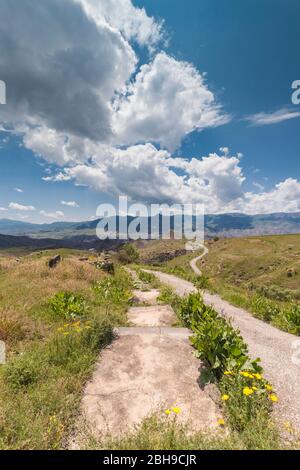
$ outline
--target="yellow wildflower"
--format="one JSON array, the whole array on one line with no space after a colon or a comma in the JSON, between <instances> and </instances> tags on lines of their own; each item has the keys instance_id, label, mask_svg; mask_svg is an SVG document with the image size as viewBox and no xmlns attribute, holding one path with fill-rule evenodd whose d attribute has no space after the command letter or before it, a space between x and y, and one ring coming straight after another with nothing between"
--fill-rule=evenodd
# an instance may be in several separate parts
<instances>
[{"instance_id":1,"label":"yellow wildflower","mask_svg":"<svg viewBox=\"0 0 300 470\"><path fill-rule=\"evenodd\" d=\"M262 375L258 373L254 373L256 374L253 374L254 378L256 378L258 380L262 380Z\"/></svg>"},{"instance_id":2,"label":"yellow wildflower","mask_svg":"<svg viewBox=\"0 0 300 470\"><path fill-rule=\"evenodd\" d=\"M225 401L229 400L230 396L229 398L229 395L225 394L222 396L222 400Z\"/></svg>"},{"instance_id":3,"label":"yellow wildflower","mask_svg":"<svg viewBox=\"0 0 300 470\"><path fill-rule=\"evenodd\" d=\"M274 402L278 402L278 398L277 395L273 394L271 394L270 396L269 394L269 398L272 402L276 403Z\"/></svg>"},{"instance_id":4,"label":"yellow wildflower","mask_svg":"<svg viewBox=\"0 0 300 470\"><path fill-rule=\"evenodd\" d=\"M57 329L57 332L62 332L65 330L61 327Z\"/></svg>"},{"instance_id":5,"label":"yellow wildflower","mask_svg":"<svg viewBox=\"0 0 300 470\"><path fill-rule=\"evenodd\" d=\"M181 409L178 407L173 407L172 410L175 414L177 414L181 413Z\"/></svg>"},{"instance_id":6,"label":"yellow wildflower","mask_svg":"<svg viewBox=\"0 0 300 470\"><path fill-rule=\"evenodd\" d=\"M252 388L246 387L243 389L243 394L247 396L248 396L254 393L254 390Z\"/></svg>"},{"instance_id":7,"label":"yellow wildflower","mask_svg":"<svg viewBox=\"0 0 300 470\"><path fill-rule=\"evenodd\" d=\"M234 375L233 372L229 371L225 371L224 374L225 375Z\"/></svg>"},{"instance_id":8,"label":"yellow wildflower","mask_svg":"<svg viewBox=\"0 0 300 470\"><path fill-rule=\"evenodd\" d=\"M248 372L246 371L241 371L240 374L245 377L248 378L254 378L254 376Z\"/></svg>"},{"instance_id":9,"label":"yellow wildflower","mask_svg":"<svg viewBox=\"0 0 300 470\"><path fill-rule=\"evenodd\" d=\"M267 384L266 385L266 389L269 391L273 391L273 387L271 385Z\"/></svg>"},{"instance_id":10,"label":"yellow wildflower","mask_svg":"<svg viewBox=\"0 0 300 470\"><path fill-rule=\"evenodd\" d=\"M168 408L166 411L165 409L165 414L168 415L172 414L171 413L171 412Z\"/></svg>"},{"instance_id":11,"label":"yellow wildflower","mask_svg":"<svg viewBox=\"0 0 300 470\"><path fill-rule=\"evenodd\" d=\"M218 419L218 421L217 421L219 426L224 426L225 424L225 423L224 419Z\"/></svg>"}]
</instances>

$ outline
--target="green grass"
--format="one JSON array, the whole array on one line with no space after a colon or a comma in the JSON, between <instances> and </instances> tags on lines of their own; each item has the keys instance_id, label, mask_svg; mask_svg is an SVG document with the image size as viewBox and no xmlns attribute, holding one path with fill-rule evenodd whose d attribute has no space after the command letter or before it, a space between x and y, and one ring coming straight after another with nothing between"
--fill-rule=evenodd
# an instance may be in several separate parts
<instances>
[{"instance_id":1,"label":"green grass","mask_svg":"<svg viewBox=\"0 0 300 470\"><path fill-rule=\"evenodd\" d=\"M209 430L200 432L192 432L188 424L184 425L179 423L175 416L165 417L163 410L159 414L154 414L146 418L141 425L131 432L127 433L119 439L109 438L102 440L97 438L86 430L81 446L82 449L97 450L174 450L269 450L276 450L289 446L285 446L279 442L272 426L265 428L259 423L253 423L252 430L248 429L241 433L235 432L228 433L221 429L214 431Z\"/></svg>"},{"instance_id":2,"label":"green grass","mask_svg":"<svg viewBox=\"0 0 300 470\"><path fill-rule=\"evenodd\" d=\"M299 286L300 266L300 235L282 235L278 236L252 237L246 238L224 239L208 242L209 253L198 263L203 275L199 277L192 272L189 263L191 259L196 257L198 253L189 253L162 264L159 269L178 276L193 283L198 287L209 289L212 293L216 293L232 304L250 311L257 317L272 324L278 328L296 335L300 335L300 290Z\"/></svg>"},{"instance_id":3,"label":"green grass","mask_svg":"<svg viewBox=\"0 0 300 470\"><path fill-rule=\"evenodd\" d=\"M0 366L0 449L60 449L65 447L78 413L84 385L91 375L100 351L112 340L114 326L127 324L126 311L129 304L126 296L119 297L116 293L116 286L127 291L131 289L131 279L122 269L117 269L115 276L109 276L97 270L91 264L79 262L72 252L61 264L58 268L49 272L46 267L47 257L35 258L26 257L17 264L11 260L7 260L0 275L1 298L0 303L0 338L6 341L8 348L8 358L6 366ZM99 286L105 286L105 296ZM60 301L53 304L53 298ZM67 291L62 291L62 287L66 287Z\"/></svg>"}]
</instances>

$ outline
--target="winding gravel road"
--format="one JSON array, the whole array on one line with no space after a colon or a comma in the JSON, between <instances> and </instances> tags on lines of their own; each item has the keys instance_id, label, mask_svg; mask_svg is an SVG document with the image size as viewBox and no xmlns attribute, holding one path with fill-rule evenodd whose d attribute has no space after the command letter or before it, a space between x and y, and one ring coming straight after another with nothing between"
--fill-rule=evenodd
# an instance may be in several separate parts
<instances>
[{"instance_id":1,"label":"winding gravel road","mask_svg":"<svg viewBox=\"0 0 300 470\"><path fill-rule=\"evenodd\" d=\"M203 246L203 253L199 256L195 258L190 261L190 265L191 269L195 272L195 274L200 276L202 275L202 271L198 268L197 264L203 257L207 255L209 251L207 247Z\"/></svg>"},{"instance_id":2,"label":"winding gravel road","mask_svg":"<svg viewBox=\"0 0 300 470\"><path fill-rule=\"evenodd\" d=\"M280 423L288 422L291 423L295 430L300 431L300 396L299 392L300 382L300 338L291 334L285 333L266 323L255 318L248 312L242 309L233 306L218 296L203 292L204 300L206 304L211 305L222 315L231 320L234 327L239 329L248 346L250 354L253 359L259 357L265 372L265 376L273 385L279 397L279 401L275 406L275 414ZM156 271L151 271L159 278L161 282L171 287L178 295L183 296L196 290L193 284L175 276Z\"/></svg>"}]
</instances>

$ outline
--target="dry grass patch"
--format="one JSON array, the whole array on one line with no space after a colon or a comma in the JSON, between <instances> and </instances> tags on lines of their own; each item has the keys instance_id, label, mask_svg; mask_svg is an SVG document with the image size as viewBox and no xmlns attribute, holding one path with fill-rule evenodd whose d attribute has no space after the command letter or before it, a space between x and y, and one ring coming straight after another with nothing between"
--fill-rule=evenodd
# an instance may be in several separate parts
<instances>
[{"instance_id":1,"label":"dry grass patch","mask_svg":"<svg viewBox=\"0 0 300 470\"><path fill-rule=\"evenodd\" d=\"M82 262L76 257L65 258L55 269L50 270L47 266L47 262L50 256L44 256L38 259L33 259L29 257L25 257L18 263L11 260L7 261L6 268L0 274L0 310L12 310L23 313L30 310L34 306L43 302L60 290L76 292L83 292L90 288L92 284L101 278L102 274L96 270L94 266L86 262Z\"/></svg>"}]
</instances>

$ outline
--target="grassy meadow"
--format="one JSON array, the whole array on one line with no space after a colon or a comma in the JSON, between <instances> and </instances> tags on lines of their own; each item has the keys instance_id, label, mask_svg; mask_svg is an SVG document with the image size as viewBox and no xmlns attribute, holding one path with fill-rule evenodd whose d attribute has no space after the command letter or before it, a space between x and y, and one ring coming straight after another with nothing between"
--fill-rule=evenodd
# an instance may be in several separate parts
<instances>
[{"instance_id":1,"label":"grassy meadow","mask_svg":"<svg viewBox=\"0 0 300 470\"><path fill-rule=\"evenodd\" d=\"M61 249L62 261L53 271L48 268L47 262L55 253L50 252L25 256L19 259L6 255L0 256L0 340L5 341L7 349L7 364L0 367L0 449L50 449L63 448L78 414L83 387L90 376L95 362L102 348L112 340L114 326L126 324L126 312L130 296L131 281L124 271L118 268L114 276L109 276L96 268L91 262L79 260L85 253Z\"/></svg>"}]
</instances>

